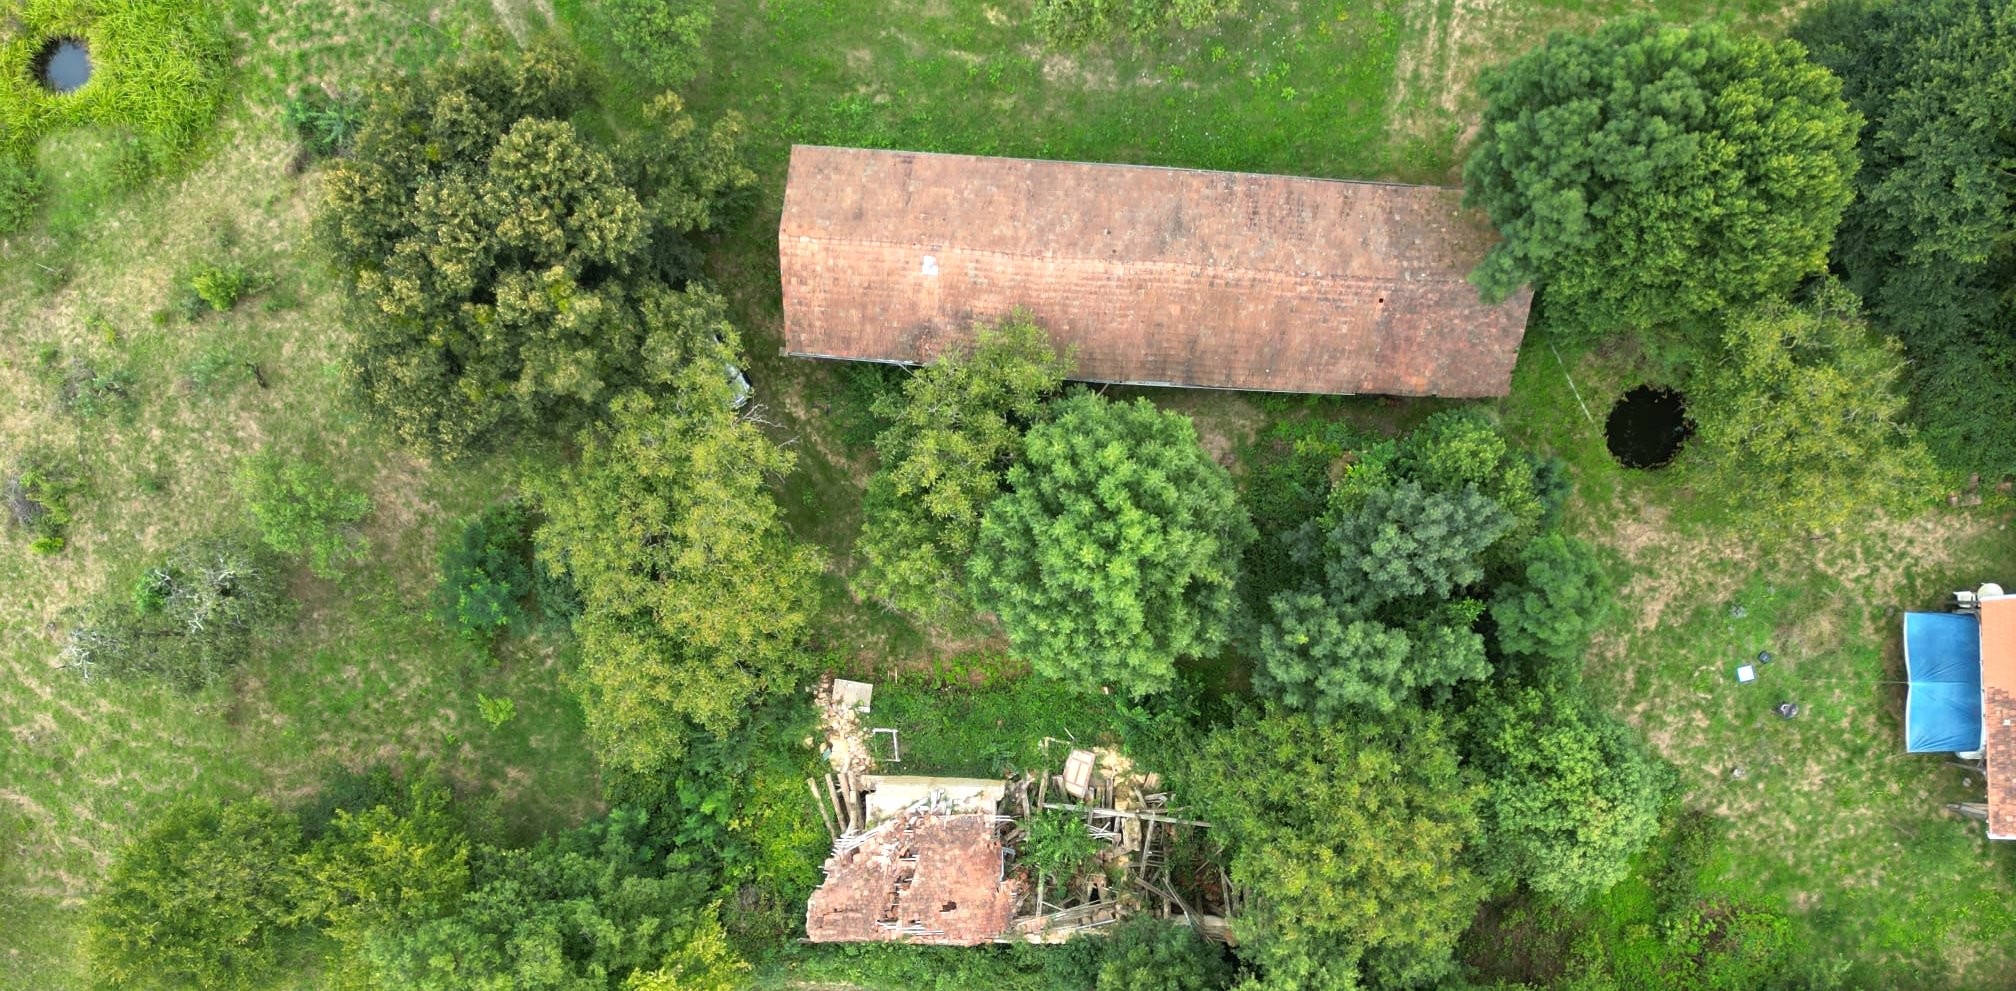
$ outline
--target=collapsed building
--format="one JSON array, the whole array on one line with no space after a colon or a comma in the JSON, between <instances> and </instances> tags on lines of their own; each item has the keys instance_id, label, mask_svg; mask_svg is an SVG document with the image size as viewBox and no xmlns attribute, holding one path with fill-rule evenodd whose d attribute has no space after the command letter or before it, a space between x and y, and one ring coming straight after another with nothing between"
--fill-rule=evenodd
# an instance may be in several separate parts
<instances>
[{"instance_id":1,"label":"collapsed building","mask_svg":"<svg viewBox=\"0 0 2016 991\"><path fill-rule=\"evenodd\" d=\"M1158 775L1136 769L1125 755L1111 748L1071 748L1060 767L995 779L864 773L864 748L840 738L859 735L860 726L845 713L866 711L866 696L856 684L841 682L833 695L860 701L828 709L842 711L831 754L847 755L832 774L807 782L835 845L824 865L825 880L807 902L806 937L809 942L905 941L949 945L975 945L993 942L1060 942L1140 913L1185 921L1206 937L1230 942L1228 926L1237 896L1207 839L1208 825L1174 809ZM1080 821L1093 846L1083 865L1062 878L1045 877L1028 854L1037 819Z\"/></svg>"}]
</instances>

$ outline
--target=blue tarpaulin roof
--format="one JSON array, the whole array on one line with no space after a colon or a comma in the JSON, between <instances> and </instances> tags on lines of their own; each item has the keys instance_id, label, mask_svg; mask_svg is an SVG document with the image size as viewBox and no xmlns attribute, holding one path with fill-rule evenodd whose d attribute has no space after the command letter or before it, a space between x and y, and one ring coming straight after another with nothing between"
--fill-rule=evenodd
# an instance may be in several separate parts
<instances>
[{"instance_id":1,"label":"blue tarpaulin roof","mask_svg":"<svg viewBox=\"0 0 2016 991\"><path fill-rule=\"evenodd\" d=\"M1909 683L1905 721L1906 742L1909 753L1979 751L1982 738L1980 627L1978 616L1970 613L1906 613L1904 617L1904 653Z\"/></svg>"}]
</instances>

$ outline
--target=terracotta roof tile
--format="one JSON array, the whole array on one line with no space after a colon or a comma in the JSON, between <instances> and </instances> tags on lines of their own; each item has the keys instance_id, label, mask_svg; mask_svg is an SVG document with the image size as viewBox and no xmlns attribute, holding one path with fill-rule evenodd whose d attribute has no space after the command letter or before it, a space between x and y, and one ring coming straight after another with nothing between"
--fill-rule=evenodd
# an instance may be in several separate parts
<instances>
[{"instance_id":1,"label":"terracotta roof tile","mask_svg":"<svg viewBox=\"0 0 2016 991\"><path fill-rule=\"evenodd\" d=\"M2000 839L2016 839L2016 596L1983 600L1981 607L1982 631L1981 646L1984 736L1989 836Z\"/></svg>"},{"instance_id":2,"label":"terracotta roof tile","mask_svg":"<svg viewBox=\"0 0 2016 991\"><path fill-rule=\"evenodd\" d=\"M1301 392L1489 397L1506 394L1531 297L1525 290L1497 306L1484 306L1464 278L1496 237L1454 189L1144 167L800 146L793 148L779 239L787 353L920 363L971 334L972 325L1023 306L1062 344L1077 348L1077 378L1099 381Z\"/></svg>"},{"instance_id":3,"label":"terracotta roof tile","mask_svg":"<svg viewBox=\"0 0 2016 991\"><path fill-rule=\"evenodd\" d=\"M825 864L826 879L807 902L806 938L813 942L901 941L970 946L989 942L1009 928L1021 893L1019 882L1003 877L1004 852L993 817L986 815L912 814L877 825L853 848L833 854Z\"/></svg>"}]
</instances>

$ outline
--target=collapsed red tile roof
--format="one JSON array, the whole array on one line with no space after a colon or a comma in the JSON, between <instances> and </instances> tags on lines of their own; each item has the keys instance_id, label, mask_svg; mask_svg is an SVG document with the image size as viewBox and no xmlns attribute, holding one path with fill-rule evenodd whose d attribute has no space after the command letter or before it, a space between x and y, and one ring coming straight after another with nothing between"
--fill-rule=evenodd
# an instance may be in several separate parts
<instances>
[{"instance_id":1,"label":"collapsed red tile roof","mask_svg":"<svg viewBox=\"0 0 2016 991\"><path fill-rule=\"evenodd\" d=\"M2016 839L2016 596L1984 599L1981 604L1981 648L1983 711L1988 815L1987 832L1992 839Z\"/></svg>"},{"instance_id":2,"label":"collapsed red tile roof","mask_svg":"<svg viewBox=\"0 0 2016 991\"><path fill-rule=\"evenodd\" d=\"M1076 347L1078 380L1318 393L1484 397L1505 395L1531 300L1525 289L1497 306L1485 306L1464 279L1496 237L1454 189L1237 173L806 146L793 147L779 236L786 351L797 355L920 363L971 335L973 325L1024 307L1060 344Z\"/></svg>"},{"instance_id":3,"label":"collapsed red tile roof","mask_svg":"<svg viewBox=\"0 0 2016 991\"><path fill-rule=\"evenodd\" d=\"M1003 849L995 820L989 815L914 813L877 825L850 849L834 853L825 863L826 880L812 895L807 904L806 938L813 942L900 941L972 946L990 941L1010 927L1020 895L1020 882L1003 877Z\"/></svg>"}]
</instances>

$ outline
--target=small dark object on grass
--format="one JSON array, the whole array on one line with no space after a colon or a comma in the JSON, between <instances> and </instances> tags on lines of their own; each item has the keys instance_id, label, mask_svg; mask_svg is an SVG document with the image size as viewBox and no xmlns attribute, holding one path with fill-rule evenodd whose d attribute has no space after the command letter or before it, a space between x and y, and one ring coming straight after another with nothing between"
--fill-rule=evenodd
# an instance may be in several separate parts
<instances>
[{"instance_id":1,"label":"small dark object on grass","mask_svg":"<svg viewBox=\"0 0 2016 991\"><path fill-rule=\"evenodd\" d=\"M246 366L253 376L256 382L261 389L266 389L270 388L269 383L260 366L257 363L247 362Z\"/></svg>"},{"instance_id":2,"label":"small dark object on grass","mask_svg":"<svg viewBox=\"0 0 2016 991\"><path fill-rule=\"evenodd\" d=\"M1747 617L1747 609L1738 603L1730 608L1730 614L1731 618L1740 620Z\"/></svg>"},{"instance_id":3,"label":"small dark object on grass","mask_svg":"<svg viewBox=\"0 0 2016 991\"><path fill-rule=\"evenodd\" d=\"M1791 719L1797 716L1800 710L1799 706L1795 703L1787 701L1779 703L1774 710L1776 714L1785 719Z\"/></svg>"},{"instance_id":4,"label":"small dark object on grass","mask_svg":"<svg viewBox=\"0 0 2016 991\"><path fill-rule=\"evenodd\" d=\"M1763 664L1769 664L1773 662L1775 656L1768 650L1763 650L1758 653L1757 658L1758 663Z\"/></svg>"}]
</instances>

